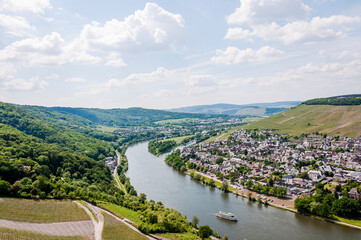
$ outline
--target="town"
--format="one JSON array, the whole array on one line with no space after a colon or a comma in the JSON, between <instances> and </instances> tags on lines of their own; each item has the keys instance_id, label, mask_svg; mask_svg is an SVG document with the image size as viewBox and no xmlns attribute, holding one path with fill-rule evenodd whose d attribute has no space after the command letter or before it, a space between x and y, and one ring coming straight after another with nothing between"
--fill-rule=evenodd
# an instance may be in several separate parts
<instances>
[{"instance_id":1,"label":"town","mask_svg":"<svg viewBox=\"0 0 361 240\"><path fill-rule=\"evenodd\" d=\"M286 134L281 135L275 134L269 129L258 133L255 131L237 130L226 140L219 140L208 143L202 143L186 147L181 150L180 156L187 159L187 167L195 169L211 178L222 180L224 176L231 186L237 189L251 188L251 186L269 186L272 178L272 185L286 188L288 196L293 200L303 193L309 195L317 183L327 183L331 186L345 185L349 180L361 184L361 138L333 137L318 133L310 134L292 138ZM356 188L349 192L350 198L361 201L361 194ZM336 186L330 190L336 192ZM343 192L336 193L341 197Z\"/></svg>"}]
</instances>

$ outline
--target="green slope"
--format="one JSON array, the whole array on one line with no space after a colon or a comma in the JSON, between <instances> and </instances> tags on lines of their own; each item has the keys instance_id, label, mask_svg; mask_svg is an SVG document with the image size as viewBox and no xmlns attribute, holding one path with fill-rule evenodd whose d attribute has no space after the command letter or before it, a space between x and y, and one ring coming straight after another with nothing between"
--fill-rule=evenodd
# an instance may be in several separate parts
<instances>
[{"instance_id":1,"label":"green slope","mask_svg":"<svg viewBox=\"0 0 361 240\"><path fill-rule=\"evenodd\" d=\"M273 129L280 133L287 133L291 135L299 135L303 133L310 133L315 132L326 133L330 135L334 135L356 137L361 135L361 105L349 106L314 105L304 105L304 104L268 118L251 123L245 126L246 129Z\"/></svg>"}]
</instances>

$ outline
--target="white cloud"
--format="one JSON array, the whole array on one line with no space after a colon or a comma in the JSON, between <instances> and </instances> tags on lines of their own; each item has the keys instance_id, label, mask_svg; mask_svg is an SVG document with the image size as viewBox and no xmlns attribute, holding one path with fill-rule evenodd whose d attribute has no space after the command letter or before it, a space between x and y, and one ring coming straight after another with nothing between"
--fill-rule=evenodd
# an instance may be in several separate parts
<instances>
[{"instance_id":1,"label":"white cloud","mask_svg":"<svg viewBox=\"0 0 361 240\"><path fill-rule=\"evenodd\" d=\"M188 80L187 78L185 81L185 83L187 87L208 87L217 85L217 83L215 77L211 75L191 75Z\"/></svg>"},{"instance_id":2,"label":"white cloud","mask_svg":"<svg viewBox=\"0 0 361 240\"><path fill-rule=\"evenodd\" d=\"M30 25L25 18L18 16L11 16L3 14L0 13L0 26L4 28L6 33L9 34L17 36L21 36L26 35L30 32L35 30L35 27Z\"/></svg>"},{"instance_id":3,"label":"white cloud","mask_svg":"<svg viewBox=\"0 0 361 240\"><path fill-rule=\"evenodd\" d=\"M122 87L127 85L141 83L150 83L167 80L174 72L175 71L170 71L164 68L160 67L158 67L155 71L148 73L142 73L132 74L121 80L115 79L110 79L105 85L106 88L118 87Z\"/></svg>"},{"instance_id":4,"label":"white cloud","mask_svg":"<svg viewBox=\"0 0 361 240\"><path fill-rule=\"evenodd\" d=\"M243 24L247 23L254 24L262 24L271 21L271 22L279 20L288 20L303 19L307 17L311 10L311 8L303 3L301 0L241 0L241 6L235 10L236 11L226 18L229 24Z\"/></svg>"},{"instance_id":5,"label":"white cloud","mask_svg":"<svg viewBox=\"0 0 361 240\"><path fill-rule=\"evenodd\" d=\"M24 66L43 65L60 65L69 62L73 63L74 62L96 63L100 61L100 57L91 56L84 52L78 50L75 46L71 45L65 45L64 40L59 33L54 32L48 35L47 35L42 38L29 38L14 42L6 47L0 51L0 62L11 62L15 64Z\"/></svg>"},{"instance_id":6,"label":"white cloud","mask_svg":"<svg viewBox=\"0 0 361 240\"><path fill-rule=\"evenodd\" d=\"M0 10L4 11L21 12L43 13L45 9L50 8L51 8L51 4L50 4L49 0L0 0Z\"/></svg>"},{"instance_id":7,"label":"white cloud","mask_svg":"<svg viewBox=\"0 0 361 240\"><path fill-rule=\"evenodd\" d=\"M84 50L97 51L138 52L149 51L163 49L176 48L183 45L184 37L184 21L181 15L169 12L154 3L147 3L144 10L138 10L133 14L121 21L114 19L108 21L103 25L97 22L93 22L84 26L79 36L74 42L79 42L78 46L83 48Z\"/></svg>"},{"instance_id":8,"label":"white cloud","mask_svg":"<svg viewBox=\"0 0 361 240\"><path fill-rule=\"evenodd\" d=\"M76 77L72 77L74 78L69 78L65 79L65 82L77 82L77 83L81 82L85 82L86 80L87 79Z\"/></svg>"},{"instance_id":9,"label":"white cloud","mask_svg":"<svg viewBox=\"0 0 361 240\"><path fill-rule=\"evenodd\" d=\"M346 50L339 52L333 52L322 50L320 52L319 50L319 55L324 56L328 58L339 59L354 59L361 58L361 53L356 51L352 51Z\"/></svg>"},{"instance_id":10,"label":"white cloud","mask_svg":"<svg viewBox=\"0 0 361 240\"><path fill-rule=\"evenodd\" d=\"M309 43L321 40L328 40L347 36L347 32L352 29L347 27L361 22L361 17L352 17L339 15L341 16L333 16L325 18L316 17L309 21L297 21L289 23L283 26L281 26L274 22L270 24L262 25L252 25L252 30L245 29L238 27L229 29L224 39L242 39L249 38L254 36L262 38L265 40L275 40L283 42L285 44L300 43L298 42Z\"/></svg>"},{"instance_id":11,"label":"white cloud","mask_svg":"<svg viewBox=\"0 0 361 240\"><path fill-rule=\"evenodd\" d=\"M283 51L273 48L269 46L264 46L257 50L254 50L250 48L249 48L242 50L239 49L235 47L227 47L227 49L223 51L224 50L216 50L216 56L212 57L211 61L217 64L224 65L236 64L240 63L249 62L263 62L270 58L273 58L279 56L283 54Z\"/></svg>"},{"instance_id":12,"label":"white cloud","mask_svg":"<svg viewBox=\"0 0 361 240\"><path fill-rule=\"evenodd\" d=\"M6 62L0 62L0 80L5 79L9 79L13 78L16 72L16 66L15 68L14 64Z\"/></svg>"},{"instance_id":13,"label":"white cloud","mask_svg":"<svg viewBox=\"0 0 361 240\"><path fill-rule=\"evenodd\" d=\"M173 95L173 92L169 90L165 89L159 89L158 91L154 92L151 96L151 97L158 98L163 98L168 97Z\"/></svg>"},{"instance_id":14,"label":"white cloud","mask_svg":"<svg viewBox=\"0 0 361 240\"><path fill-rule=\"evenodd\" d=\"M357 59L349 62L342 63L338 63L312 64L310 63L302 66L295 69L291 69L285 72L280 72L271 77L264 77L258 79L258 85L263 86L267 86L279 84L293 84L297 82L303 86L308 85L321 84L331 86L335 84L341 85L339 84L343 81L348 81L350 86L354 85L358 83L361 76L361 60Z\"/></svg>"},{"instance_id":15,"label":"white cloud","mask_svg":"<svg viewBox=\"0 0 361 240\"><path fill-rule=\"evenodd\" d=\"M116 54L111 54L108 61L105 64L105 66L118 67L125 67L128 65Z\"/></svg>"},{"instance_id":16,"label":"white cloud","mask_svg":"<svg viewBox=\"0 0 361 240\"><path fill-rule=\"evenodd\" d=\"M57 74L51 74L46 77L48 79L58 79L59 77L59 75Z\"/></svg>"},{"instance_id":17,"label":"white cloud","mask_svg":"<svg viewBox=\"0 0 361 240\"><path fill-rule=\"evenodd\" d=\"M48 84L47 82L43 80L39 80L39 78L35 77L34 77L27 81L23 79L13 79L3 82L3 85L5 89L12 90L31 90L44 89Z\"/></svg>"}]
</instances>

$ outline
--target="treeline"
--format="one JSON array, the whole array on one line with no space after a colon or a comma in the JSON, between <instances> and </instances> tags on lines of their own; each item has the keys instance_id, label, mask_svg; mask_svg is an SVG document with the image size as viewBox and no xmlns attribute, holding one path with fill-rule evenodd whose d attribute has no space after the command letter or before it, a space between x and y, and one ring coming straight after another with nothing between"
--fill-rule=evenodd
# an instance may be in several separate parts
<instances>
[{"instance_id":1,"label":"treeline","mask_svg":"<svg viewBox=\"0 0 361 240\"><path fill-rule=\"evenodd\" d=\"M158 155L166 153L170 151L175 147L177 146L177 145L176 141L172 140L166 140L162 141L156 140L152 140L154 141L150 141L148 145L148 151L153 154L156 155Z\"/></svg>"},{"instance_id":2,"label":"treeline","mask_svg":"<svg viewBox=\"0 0 361 240\"><path fill-rule=\"evenodd\" d=\"M361 204L357 201L349 197L348 192L354 187L359 188L358 183L353 183L349 181L348 184L343 187L338 185L334 194L330 193L332 192L326 188L324 184L318 183L315 190L316 194L312 196L304 196L300 197L295 200L295 207L300 213L307 214L312 214L328 218L333 218L333 215L346 218L360 219L361 215ZM342 191L342 196L340 199L337 191Z\"/></svg>"},{"instance_id":3,"label":"treeline","mask_svg":"<svg viewBox=\"0 0 361 240\"><path fill-rule=\"evenodd\" d=\"M335 97L327 98L321 98L309 100L304 102L304 104L309 105L361 105L361 95L348 95L344 96Z\"/></svg>"}]
</instances>

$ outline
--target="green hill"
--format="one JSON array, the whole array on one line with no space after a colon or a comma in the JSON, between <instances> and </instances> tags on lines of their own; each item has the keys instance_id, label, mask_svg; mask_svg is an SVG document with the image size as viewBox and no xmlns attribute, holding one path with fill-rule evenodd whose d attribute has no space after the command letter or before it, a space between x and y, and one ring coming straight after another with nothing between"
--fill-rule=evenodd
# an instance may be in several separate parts
<instances>
[{"instance_id":1,"label":"green hill","mask_svg":"<svg viewBox=\"0 0 361 240\"><path fill-rule=\"evenodd\" d=\"M345 95L337 96L326 98L318 98L309 100L304 102L304 104L309 105L340 105L338 106L345 105L361 105L361 94L354 94L350 95Z\"/></svg>"},{"instance_id":2,"label":"green hill","mask_svg":"<svg viewBox=\"0 0 361 240\"><path fill-rule=\"evenodd\" d=\"M319 105L305 105L304 104L270 117L249 124L244 127L247 129L273 129L280 133L287 133L291 135L299 135L303 133L310 133L315 132L326 133L330 135L334 135L356 137L361 135L361 105L347 106Z\"/></svg>"}]
</instances>

